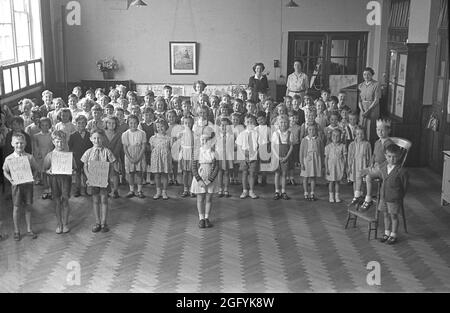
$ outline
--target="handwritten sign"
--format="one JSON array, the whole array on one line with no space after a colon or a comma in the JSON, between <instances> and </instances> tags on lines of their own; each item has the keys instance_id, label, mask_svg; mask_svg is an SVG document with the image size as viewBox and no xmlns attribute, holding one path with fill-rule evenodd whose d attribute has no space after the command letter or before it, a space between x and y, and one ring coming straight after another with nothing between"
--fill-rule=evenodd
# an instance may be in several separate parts
<instances>
[{"instance_id":1,"label":"handwritten sign","mask_svg":"<svg viewBox=\"0 0 450 313\"><path fill-rule=\"evenodd\" d=\"M8 163L10 170L11 175L14 185L17 185L32 182L34 181L29 160L27 156L20 156L22 157L13 158L8 160Z\"/></svg>"},{"instance_id":2,"label":"handwritten sign","mask_svg":"<svg viewBox=\"0 0 450 313\"><path fill-rule=\"evenodd\" d=\"M58 152L54 151L52 154L51 169L52 174L67 175L72 175L72 160L73 156L72 152Z\"/></svg>"},{"instance_id":3,"label":"handwritten sign","mask_svg":"<svg viewBox=\"0 0 450 313\"><path fill-rule=\"evenodd\" d=\"M93 161L89 161L88 170L89 175L88 176L88 184L93 187L97 187L106 188L108 184L109 166L111 165L107 162L101 161L95 161L91 160Z\"/></svg>"}]
</instances>

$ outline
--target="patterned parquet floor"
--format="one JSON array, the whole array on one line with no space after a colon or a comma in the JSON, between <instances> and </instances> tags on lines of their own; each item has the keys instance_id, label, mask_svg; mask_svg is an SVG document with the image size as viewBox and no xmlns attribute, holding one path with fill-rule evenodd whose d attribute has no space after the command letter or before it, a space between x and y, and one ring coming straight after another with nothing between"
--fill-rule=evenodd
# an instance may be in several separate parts
<instances>
[{"instance_id":1,"label":"patterned parquet floor","mask_svg":"<svg viewBox=\"0 0 450 313\"><path fill-rule=\"evenodd\" d=\"M273 186L257 187L261 198L256 200L238 198L240 191L235 185L231 190L233 197L229 199L214 198L212 220L214 227L210 229L198 229L197 224L196 200L176 197L182 187L172 187L169 192L171 199L167 201L150 199L154 192L154 187L145 186L146 199L119 199L110 201L111 207L109 222L111 229L109 233L92 234L93 215L91 211L91 198L71 198L71 233L57 236L52 204L49 200L35 199L34 228L40 237L35 240L25 237L19 243L10 238L0 243L0 292L232 292L450 292L450 209L440 206L440 178L425 169L411 169L411 189L405 201L409 232L405 234L400 227L400 241L394 247L382 244L375 240L367 241L367 224L359 220L356 228L344 229L346 218L346 202L351 201L351 187L346 185L343 189L344 204L330 204L327 200L327 189L323 182L318 188L319 202L305 202L300 186L290 186L288 192L292 199L288 201L273 201ZM366 267L369 261L379 261L381 282L380 286L368 286L366 279L369 271ZM74 265L79 264L79 285L73 278ZM5 230L12 234L10 214L5 223ZM3 201L0 205L6 205L9 211L12 203ZM36 187L35 196L40 196L40 190ZM123 186L120 194L126 194Z\"/></svg>"}]
</instances>

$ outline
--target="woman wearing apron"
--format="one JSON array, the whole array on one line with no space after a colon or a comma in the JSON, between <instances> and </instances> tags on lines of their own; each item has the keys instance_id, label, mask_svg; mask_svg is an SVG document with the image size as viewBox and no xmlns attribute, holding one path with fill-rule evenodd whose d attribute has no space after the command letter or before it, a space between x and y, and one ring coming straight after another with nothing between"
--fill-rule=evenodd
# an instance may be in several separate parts
<instances>
[{"instance_id":1,"label":"woman wearing apron","mask_svg":"<svg viewBox=\"0 0 450 313\"><path fill-rule=\"evenodd\" d=\"M302 72L303 64L302 60L294 60L294 72L288 76L287 83L286 96L290 96L299 95L303 102L303 97L304 97L309 87L309 80L306 74Z\"/></svg>"},{"instance_id":2,"label":"woman wearing apron","mask_svg":"<svg viewBox=\"0 0 450 313\"><path fill-rule=\"evenodd\" d=\"M364 81L358 86L359 92L359 99L360 119L359 123L362 126L366 133L366 137L369 142L373 142L375 138L375 122L378 117L379 119L379 100L381 95L381 91L378 81L373 80L374 70L369 67L364 69L363 75Z\"/></svg>"}]
</instances>

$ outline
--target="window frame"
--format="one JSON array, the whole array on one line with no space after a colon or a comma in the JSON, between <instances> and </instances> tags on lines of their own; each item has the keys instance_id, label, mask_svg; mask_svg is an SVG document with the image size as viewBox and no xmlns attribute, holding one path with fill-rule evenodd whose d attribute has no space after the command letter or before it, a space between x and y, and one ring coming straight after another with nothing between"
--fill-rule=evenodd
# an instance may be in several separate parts
<instances>
[{"instance_id":1,"label":"window frame","mask_svg":"<svg viewBox=\"0 0 450 313\"><path fill-rule=\"evenodd\" d=\"M17 42L16 21L15 13L24 13L27 15L28 37L30 58L27 61L36 59L35 56L33 37L32 20L33 17L31 13L31 5L30 0L20 0L27 3L28 10L22 11L16 11L13 0L8 0L10 4L11 12L10 10L11 19L11 23L0 23L3 25L11 25L12 29L12 32L14 59L0 60L0 66L5 66L20 62L25 62L23 61L19 61L19 55ZM24 45L19 47L25 47Z\"/></svg>"}]
</instances>

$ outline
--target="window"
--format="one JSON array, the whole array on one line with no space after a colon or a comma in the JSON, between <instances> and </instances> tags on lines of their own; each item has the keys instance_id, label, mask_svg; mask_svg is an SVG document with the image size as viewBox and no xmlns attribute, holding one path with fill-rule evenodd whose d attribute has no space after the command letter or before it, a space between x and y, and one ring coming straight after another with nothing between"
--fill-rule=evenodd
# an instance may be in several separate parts
<instances>
[{"instance_id":1,"label":"window","mask_svg":"<svg viewBox=\"0 0 450 313\"><path fill-rule=\"evenodd\" d=\"M40 43L41 39L39 24L35 22L40 20L39 1L31 0L0 0L0 65L5 65L41 58L41 44L33 45L34 41Z\"/></svg>"},{"instance_id":2,"label":"window","mask_svg":"<svg viewBox=\"0 0 450 313\"><path fill-rule=\"evenodd\" d=\"M9 96L15 94L43 83L42 66L42 41L40 17L40 1L34 0L0 0L0 96Z\"/></svg>"},{"instance_id":3,"label":"window","mask_svg":"<svg viewBox=\"0 0 450 313\"><path fill-rule=\"evenodd\" d=\"M288 76L293 70L291 66L296 58L303 61L303 72L307 74L310 79L310 93L319 94L321 89L325 88L329 88L332 94L336 94L341 90L356 85L362 78L362 69L365 64L366 52L367 33L363 32L329 32L325 33L297 32L290 32L288 39L288 65L289 63Z\"/></svg>"}]
</instances>

